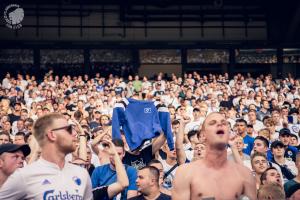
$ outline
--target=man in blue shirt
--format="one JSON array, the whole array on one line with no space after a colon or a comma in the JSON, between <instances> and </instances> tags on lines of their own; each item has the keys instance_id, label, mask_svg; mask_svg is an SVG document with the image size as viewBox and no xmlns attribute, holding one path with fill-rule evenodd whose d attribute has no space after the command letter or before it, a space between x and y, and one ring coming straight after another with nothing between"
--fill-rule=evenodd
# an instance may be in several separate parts
<instances>
[{"instance_id":1,"label":"man in blue shirt","mask_svg":"<svg viewBox=\"0 0 300 200\"><path fill-rule=\"evenodd\" d=\"M236 122L235 126L237 127L237 131L238 135L242 137L244 142L244 146L243 153L250 155L253 148L254 142L254 138L253 138L248 135L247 134L246 130L247 126L247 122L243 119L237 119Z\"/></svg>"},{"instance_id":2,"label":"man in blue shirt","mask_svg":"<svg viewBox=\"0 0 300 200\"><path fill-rule=\"evenodd\" d=\"M92 175L92 184L93 188L94 188L111 185L113 183L117 182L117 175L115 167L114 159L111 157L110 159L110 163L105 165L100 166L95 169ZM136 169L130 166L126 165L124 165L129 181L129 186L124 190L116 196L121 195L120 196L120 199L123 200L136 196L137 196L137 189L136 185L137 173ZM113 139L112 143L116 146L116 150L119 155L121 160L122 160L125 154L124 144L122 140L118 139ZM116 199L115 195L114 199Z\"/></svg>"},{"instance_id":3,"label":"man in blue shirt","mask_svg":"<svg viewBox=\"0 0 300 200\"><path fill-rule=\"evenodd\" d=\"M298 149L297 148L290 145L289 146L291 133L290 130L287 128L282 128L279 133L279 140L284 144L285 152L284 157L291 161L296 161L296 154L298 153Z\"/></svg>"}]
</instances>

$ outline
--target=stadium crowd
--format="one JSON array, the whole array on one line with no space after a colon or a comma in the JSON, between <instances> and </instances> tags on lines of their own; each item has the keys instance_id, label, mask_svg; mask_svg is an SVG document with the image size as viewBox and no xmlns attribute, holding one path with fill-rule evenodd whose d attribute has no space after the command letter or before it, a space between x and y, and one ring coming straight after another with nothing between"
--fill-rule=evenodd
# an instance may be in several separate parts
<instances>
[{"instance_id":1,"label":"stadium crowd","mask_svg":"<svg viewBox=\"0 0 300 200\"><path fill-rule=\"evenodd\" d=\"M130 76L126 80L112 74L105 78L98 72L94 77L84 76L57 76L50 70L41 81L29 74L13 77L8 73L1 83L0 96L0 199L76 199L172 199L195 199L213 197L217 199L300 199L300 156L299 152L300 110L300 82L291 76L281 80L274 80L270 74L254 78L249 75L235 74L231 80L228 74L218 75L210 74L206 76L198 73L184 74L183 78L173 75L166 81L160 72L155 80L150 80L146 77ZM155 133L150 139L143 136L144 126L149 121L145 119L137 119L143 123L136 126L132 136L128 135L128 127L116 126L128 118L115 120L119 108L125 110L124 115L128 115L132 105L137 102L152 103L157 107L137 109L135 113L131 113L131 117L139 117L141 113L152 113L156 109L160 111L159 105L165 108L169 121L163 121L160 128L152 127ZM236 165L222 165L216 170L205 168L203 162L212 159L214 152L225 152L225 160ZM226 142L226 148L220 147L218 151L212 151L212 143L222 140ZM132 147L137 134L140 138L149 140L140 142L137 148ZM165 134L164 125L171 127L171 136ZM213 137L207 133L217 128L216 133ZM186 188L182 182L190 183L191 189ZM191 186L207 189L200 191ZM119 138L114 132L120 132ZM222 167L223 173L217 173Z\"/></svg>"}]
</instances>

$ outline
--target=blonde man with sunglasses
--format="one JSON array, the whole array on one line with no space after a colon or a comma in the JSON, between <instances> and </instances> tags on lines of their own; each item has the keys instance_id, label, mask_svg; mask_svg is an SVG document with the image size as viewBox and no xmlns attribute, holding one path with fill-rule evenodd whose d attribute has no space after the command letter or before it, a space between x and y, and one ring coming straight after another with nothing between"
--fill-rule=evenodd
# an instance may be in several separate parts
<instances>
[{"instance_id":1,"label":"blonde man with sunglasses","mask_svg":"<svg viewBox=\"0 0 300 200\"><path fill-rule=\"evenodd\" d=\"M51 113L38 118L33 127L33 134L37 141L41 149L41 155L40 159L22 169L16 171L1 188L0 193L1 198L6 199L33 199L37 200L44 199L92 199L92 192L91 181L88 172L84 169L78 166L69 163L65 161L65 156L69 153L73 152L76 148L77 134L72 125L69 125L67 121L63 115L56 113ZM79 135L80 137L84 135Z\"/></svg>"}]
</instances>

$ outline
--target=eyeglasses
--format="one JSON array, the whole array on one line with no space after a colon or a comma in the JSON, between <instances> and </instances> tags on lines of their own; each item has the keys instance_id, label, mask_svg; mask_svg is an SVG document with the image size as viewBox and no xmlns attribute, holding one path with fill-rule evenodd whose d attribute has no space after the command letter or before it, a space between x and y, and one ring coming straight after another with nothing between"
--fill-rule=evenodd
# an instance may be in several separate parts
<instances>
[{"instance_id":1,"label":"eyeglasses","mask_svg":"<svg viewBox=\"0 0 300 200\"><path fill-rule=\"evenodd\" d=\"M65 130L71 135L72 135L72 131L76 129L75 128L74 125L67 125L67 126L56 128L51 130L51 131L55 131L64 129Z\"/></svg>"}]
</instances>

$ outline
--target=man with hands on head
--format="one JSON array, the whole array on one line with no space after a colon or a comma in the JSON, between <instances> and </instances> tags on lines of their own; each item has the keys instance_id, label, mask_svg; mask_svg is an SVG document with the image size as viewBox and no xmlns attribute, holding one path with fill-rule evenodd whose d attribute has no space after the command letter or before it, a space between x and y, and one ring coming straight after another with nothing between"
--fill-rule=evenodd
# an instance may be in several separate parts
<instances>
[{"instance_id":1,"label":"man with hands on head","mask_svg":"<svg viewBox=\"0 0 300 200\"><path fill-rule=\"evenodd\" d=\"M119 156L115 146L111 141L107 140L103 140L103 141L108 147L108 151L113 158L114 160L117 178L117 182L111 184L107 186L97 187L93 189L94 200L95 199L100 199L104 200L111 199L115 196L123 191L129 184L128 176L127 176L125 168Z\"/></svg>"}]
</instances>

